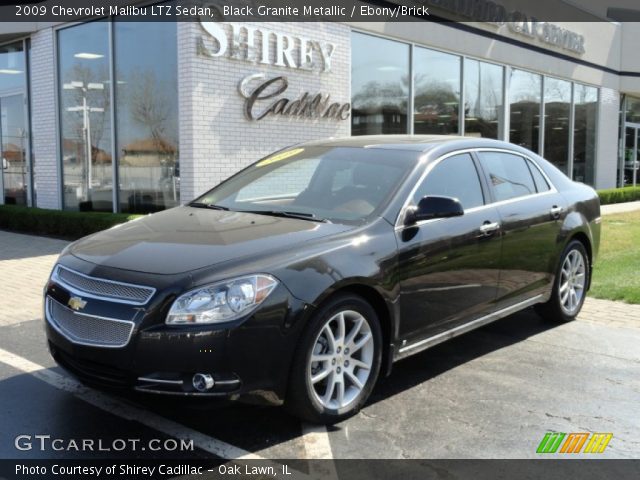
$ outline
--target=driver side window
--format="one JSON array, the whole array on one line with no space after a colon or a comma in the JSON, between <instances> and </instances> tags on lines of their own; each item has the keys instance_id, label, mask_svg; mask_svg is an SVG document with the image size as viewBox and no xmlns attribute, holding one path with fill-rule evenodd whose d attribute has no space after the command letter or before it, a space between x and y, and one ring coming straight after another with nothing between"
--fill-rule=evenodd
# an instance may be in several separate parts
<instances>
[{"instance_id":1,"label":"driver side window","mask_svg":"<svg viewBox=\"0 0 640 480\"><path fill-rule=\"evenodd\" d=\"M426 177L416 191L412 200L413 205L417 205L421 198L427 195L436 195L457 198L465 210L483 205L484 198L477 170L470 155L466 153L449 157L439 162Z\"/></svg>"}]
</instances>

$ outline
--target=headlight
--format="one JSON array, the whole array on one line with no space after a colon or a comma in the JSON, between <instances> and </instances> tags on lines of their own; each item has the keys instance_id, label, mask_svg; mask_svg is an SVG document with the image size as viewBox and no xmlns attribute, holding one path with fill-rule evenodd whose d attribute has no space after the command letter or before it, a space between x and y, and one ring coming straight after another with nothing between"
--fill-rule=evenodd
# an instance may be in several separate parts
<instances>
[{"instance_id":1,"label":"headlight","mask_svg":"<svg viewBox=\"0 0 640 480\"><path fill-rule=\"evenodd\" d=\"M166 324L176 325L193 324L206 324L224 322L236 319L247 314L263 302L278 284L276 279L268 275L251 275L209 285L187 292L174 301L166 320Z\"/></svg>"}]
</instances>

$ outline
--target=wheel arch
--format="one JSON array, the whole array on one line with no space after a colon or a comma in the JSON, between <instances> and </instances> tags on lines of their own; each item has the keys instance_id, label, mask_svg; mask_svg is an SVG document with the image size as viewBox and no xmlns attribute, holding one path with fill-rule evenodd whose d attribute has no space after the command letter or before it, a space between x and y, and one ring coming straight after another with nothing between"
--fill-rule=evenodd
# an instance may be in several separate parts
<instances>
[{"instance_id":1,"label":"wheel arch","mask_svg":"<svg viewBox=\"0 0 640 480\"><path fill-rule=\"evenodd\" d=\"M382 332L383 344L381 368L380 372L381 376L387 376L390 374L393 361L394 348L393 333L395 329L396 320L393 311L384 295L372 286L365 283L355 281L352 283L344 284L323 294L314 302L317 307L329 301L337 296L347 294L353 294L362 298L372 306L378 315Z\"/></svg>"}]
</instances>

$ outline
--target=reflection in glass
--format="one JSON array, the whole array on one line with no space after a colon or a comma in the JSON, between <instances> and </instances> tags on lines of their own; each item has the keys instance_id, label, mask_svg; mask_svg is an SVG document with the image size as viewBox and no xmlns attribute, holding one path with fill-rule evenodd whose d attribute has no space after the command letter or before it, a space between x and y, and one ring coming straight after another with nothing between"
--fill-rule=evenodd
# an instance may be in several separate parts
<instances>
[{"instance_id":1,"label":"reflection in glass","mask_svg":"<svg viewBox=\"0 0 640 480\"><path fill-rule=\"evenodd\" d=\"M571 91L571 83L546 76L544 86L545 119L544 154L545 158L550 161L566 174L568 174L569 145L570 137Z\"/></svg>"},{"instance_id":2,"label":"reflection in glass","mask_svg":"<svg viewBox=\"0 0 640 480\"><path fill-rule=\"evenodd\" d=\"M510 133L509 138L510 142L529 149L537 153L539 150L539 134L540 118L541 96L541 76L539 75L519 70L513 69L511 75L509 86L509 94L511 115L510 116Z\"/></svg>"},{"instance_id":3,"label":"reflection in glass","mask_svg":"<svg viewBox=\"0 0 640 480\"><path fill-rule=\"evenodd\" d=\"M22 41L0 47L0 143L2 159L2 179L4 204L27 205L27 184L28 180L26 151L28 139L27 134L25 112L25 91L26 87L25 60L23 45Z\"/></svg>"},{"instance_id":4,"label":"reflection in glass","mask_svg":"<svg viewBox=\"0 0 640 480\"><path fill-rule=\"evenodd\" d=\"M503 125L502 117L503 93L503 67L492 64L470 59L465 59L464 70L465 110L465 135L472 136L477 136L497 139L501 137Z\"/></svg>"},{"instance_id":5,"label":"reflection in glass","mask_svg":"<svg viewBox=\"0 0 640 480\"><path fill-rule=\"evenodd\" d=\"M640 124L640 99L634 97L623 95L621 98L620 121L621 128L620 131L624 137L622 140L624 147L621 151L621 158L618 159L617 178L618 186L627 186L633 184L633 173L634 143L635 133L632 128L627 127L627 123Z\"/></svg>"},{"instance_id":6,"label":"reflection in glass","mask_svg":"<svg viewBox=\"0 0 640 480\"><path fill-rule=\"evenodd\" d=\"M413 117L415 134L457 134L459 129L460 79L461 61L460 57L423 48L415 47L414 52L413 72L414 78L414 112Z\"/></svg>"},{"instance_id":7,"label":"reflection in glass","mask_svg":"<svg viewBox=\"0 0 640 480\"><path fill-rule=\"evenodd\" d=\"M625 107L625 121L633 123L640 123L640 99L632 97L627 97Z\"/></svg>"},{"instance_id":8,"label":"reflection in glass","mask_svg":"<svg viewBox=\"0 0 640 480\"><path fill-rule=\"evenodd\" d=\"M64 208L70 210L93 211L113 211L113 196L110 107L110 92L108 46L108 36L109 23L102 21L97 21L63 29L58 32L59 84L59 102L61 125L61 142L64 184Z\"/></svg>"},{"instance_id":9,"label":"reflection in glass","mask_svg":"<svg viewBox=\"0 0 640 480\"><path fill-rule=\"evenodd\" d=\"M624 156L624 161L623 186L637 185L639 179L638 175L638 171L640 167L639 143L638 142L639 130L634 127L625 127Z\"/></svg>"},{"instance_id":10,"label":"reflection in glass","mask_svg":"<svg viewBox=\"0 0 640 480\"><path fill-rule=\"evenodd\" d=\"M178 205L180 188L178 154L177 55L176 22L115 22L114 27L115 51L115 77L117 151L120 211L132 213L146 213L160 210Z\"/></svg>"},{"instance_id":11,"label":"reflection in glass","mask_svg":"<svg viewBox=\"0 0 640 480\"><path fill-rule=\"evenodd\" d=\"M584 85L575 84L574 89L574 109L575 114L574 143L573 180L593 185L595 180L595 152L596 132L598 89Z\"/></svg>"},{"instance_id":12,"label":"reflection in glass","mask_svg":"<svg viewBox=\"0 0 640 480\"><path fill-rule=\"evenodd\" d=\"M409 86L409 45L355 32L352 35L352 135L379 134L408 134L407 122Z\"/></svg>"}]
</instances>

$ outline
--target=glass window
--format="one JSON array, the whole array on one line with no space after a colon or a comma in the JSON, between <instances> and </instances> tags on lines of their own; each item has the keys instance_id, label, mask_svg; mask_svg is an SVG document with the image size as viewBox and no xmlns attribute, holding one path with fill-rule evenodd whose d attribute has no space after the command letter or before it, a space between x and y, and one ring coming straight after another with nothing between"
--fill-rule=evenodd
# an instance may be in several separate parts
<instances>
[{"instance_id":1,"label":"glass window","mask_svg":"<svg viewBox=\"0 0 640 480\"><path fill-rule=\"evenodd\" d=\"M465 115L465 135L492 138L496 139L502 138L503 118L503 67L492 64L470 59L465 59L464 67Z\"/></svg>"},{"instance_id":2,"label":"glass window","mask_svg":"<svg viewBox=\"0 0 640 480\"><path fill-rule=\"evenodd\" d=\"M627 96L625 104L625 121L633 123L640 123L640 99L632 97Z\"/></svg>"},{"instance_id":3,"label":"glass window","mask_svg":"<svg viewBox=\"0 0 640 480\"><path fill-rule=\"evenodd\" d=\"M110 109L109 40L109 23L105 21L96 21L64 29L58 32L59 84L61 131L61 143L64 184L64 209L92 211L113 211L113 188Z\"/></svg>"},{"instance_id":4,"label":"glass window","mask_svg":"<svg viewBox=\"0 0 640 480\"><path fill-rule=\"evenodd\" d=\"M585 85L575 84L574 99L575 116L574 143L573 180L593 185L595 180L595 152L596 134L598 89L594 87L590 87Z\"/></svg>"},{"instance_id":5,"label":"glass window","mask_svg":"<svg viewBox=\"0 0 640 480\"><path fill-rule=\"evenodd\" d=\"M640 123L640 99L622 94L621 98L620 121L620 131L622 146L620 153L621 158L618 159L617 177L618 186L626 186L633 185L633 177L636 173L636 183L640 177L638 171L640 167L640 163L637 155L636 142L637 133L635 127L627 124L632 123L636 124Z\"/></svg>"},{"instance_id":6,"label":"glass window","mask_svg":"<svg viewBox=\"0 0 640 480\"><path fill-rule=\"evenodd\" d=\"M414 78L414 110L413 117L415 134L457 134L459 129L460 80L461 70L461 61L460 57L423 48L415 47L414 52L413 74Z\"/></svg>"},{"instance_id":7,"label":"glass window","mask_svg":"<svg viewBox=\"0 0 640 480\"><path fill-rule=\"evenodd\" d=\"M566 174L569 174L568 169L570 130L569 126L570 122L571 108L571 82L548 77L545 76L544 85L545 119L544 154L545 158L551 162Z\"/></svg>"},{"instance_id":8,"label":"glass window","mask_svg":"<svg viewBox=\"0 0 640 480\"><path fill-rule=\"evenodd\" d=\"M537 193L533 178L531 174L524 158L520 156L512 154L497 152L479 152L480 161L494 193L495 201L501 201Z\"/></svg>"},{"instance_id":9,"label":"glass window","mask_svg":"<svg viewBox=\"0 0 640 480\"><path fill-rule=\"evenodd\" d=\"M484 199L477 171L470 154L460 154L442 160L427 176L414 195L413 204L416 205L426 195L438 195L456 198L460 201L464 209L470 209L484 204Z\"/></svg>"},{"instance_id":10,"label":"glass window","mask_svg":"<svg viewBox=\"0 0 640 480\"><path fill-rule=\"evenodd\" d=\"M319 158L306 158L299 161L283 165L258 178L254 181L239 189L235 198L235 202L261 202L278 201L284 198L291 198L300 195L308 186L317 168L319 162ZM351 173L350 169L346 168L336 172L331 191L336 191L347 183L344 181L345 173Z\"/></svg>"},{"instance_id":11,"label":"glass window","mask_svg":"<svg viewBox=\"0 0 640 480\"><path fill-rule=\"evenodd\" d=\"M364 34L353 32L352 40L352 135L381 134L408 134L407 116L408 112L409 78L409 45Z\"/></svg>"},{"instance_id":12,"label":"glass window","mask_svg":"<svg viewBox=\"0 0 640 480\"><path fill-rule=\"evenodd\" d=\"M624 150L624 156L622 165L623 171L622 186L631 186L638 183L638 171L640 167L640 144L638 136L639 129L635 127L625 127Z\"/></svg>"},{"instance_id":13,"label":"glass window","mask_svg":"<svg viewBox=\"0 0 640 480\"><path fill-rule=\"evenodd\" d=\"M298 215L341 222L357 222L384 207L417 161L415 152L378 149L357 149L342 147L306 147L277 153L260 161L211 190L196 201L201 206L213 204L233 211L238 210L248 211L294 213Z\"/></svg>"},{"instance_id":14,"label":"glass window","mask_svg":"<svg viewBox=\"0 0 640 480\"><path fill-rule=\"evenodd\" d=\"M117 151L120 211L131 213L146 213L160 210L178 205L180 187L178 153L177 56L176 22L114 22L115 53L114 57L116 112Z\"/></svg>"},{"instance_id":15,"label":"glass window","mask_svg":"<svg viewBox=\"0 0 640 480\"><path fill-rule=\"evenodd\" d=\"M531 162L527 160L527 164L529 168L534 181L537 192L541 193L542 192L549 191L550 187L548 183L538 168Z\"/></svg>"},{"instance_id":16,"label":"glass window","mask_svg":"<svg viewBox=\"0 0 640 480\"><path fill-rule=\"evenodd\" d=\"M539 149L539 138L541 95L541 76L536 74L514 69L512 69L509 86L510 112L510 133L509 138L510 142L519 145L537 153Z\"/></svg>"},{"instance_id":17,"label":"glass window","mask_svg":"<svg viewBox=\"0 0 640 480\"><path fill-rule=\"evenodd\" d=\"M28 132L26 127L25 104L26 82L26 66L23 42L21 41L0 47L0 142L2 161L1 182L4 204L27 205L28 178L27 159Z\"/></svg>"}]
</instances>

